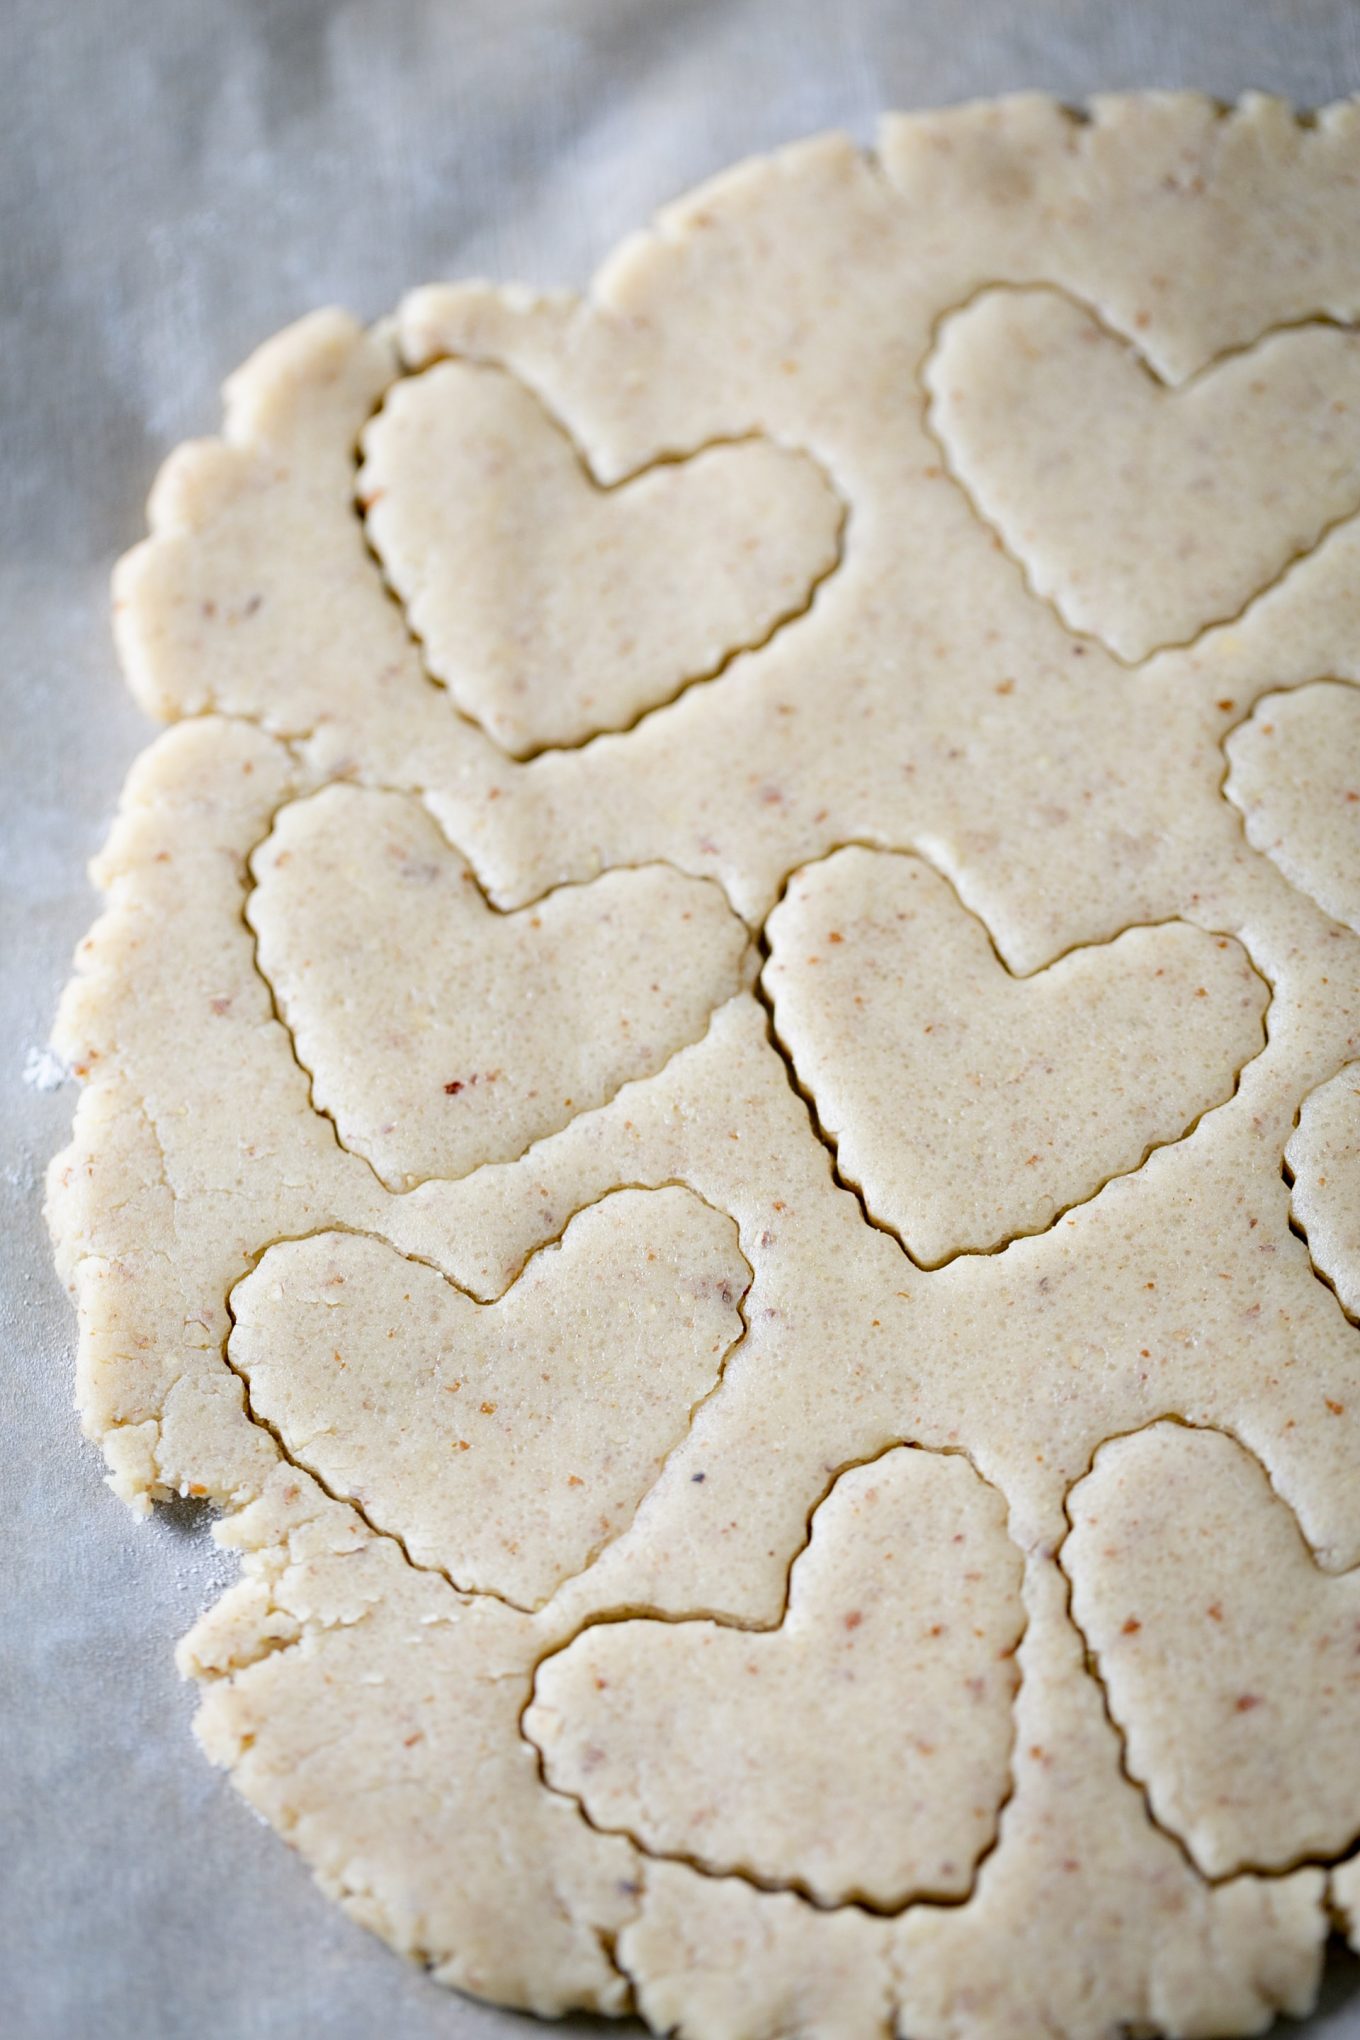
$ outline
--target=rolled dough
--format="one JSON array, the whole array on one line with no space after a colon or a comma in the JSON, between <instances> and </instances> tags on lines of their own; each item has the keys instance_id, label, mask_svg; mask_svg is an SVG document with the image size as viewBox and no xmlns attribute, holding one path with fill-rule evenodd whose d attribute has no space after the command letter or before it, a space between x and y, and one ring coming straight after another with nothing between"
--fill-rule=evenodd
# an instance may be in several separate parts
<instances>
[{"instance_id":1,"label":"rolled dough","mask_svg":"<svg viewBox=\"0 0 1360 2040\"><path fill-rule=\"evenodd\" d=\"M94 877L107 896L63 1003L56 1041L85 1086L48 1206L79 1319L79 1409L128 1503L205 1497L242 1574L181 1644L205 1749L351 1914L453 1986L538 2012L628 2012L697 2040L962 2040L1252 2032L1312 2002L1331 1916L1356 1918L1360 1357L1356 1071L1360 1066L1360 482L1356 478L1360 113L1151 93L1070 112L1034 96L886 120L874 154L827 135L718 177L618 251L583 298L465 284L422 288L375 329L322 310L265 345L229 382L224 433L173 455L115 585L115 629L130 687L168 727L137 763Z\"/></svg>"}]
</instances>

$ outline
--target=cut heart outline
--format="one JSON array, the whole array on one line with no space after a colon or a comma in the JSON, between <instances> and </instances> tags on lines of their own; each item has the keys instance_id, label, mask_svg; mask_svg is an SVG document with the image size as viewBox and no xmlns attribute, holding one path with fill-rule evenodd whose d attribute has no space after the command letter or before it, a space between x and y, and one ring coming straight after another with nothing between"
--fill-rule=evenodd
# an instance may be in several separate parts
<instances>
[{"instance_id":1,"label":"cut heart outline","mask_svg":"<svg viewBox=\"0 0 1360 2040\"><path fill-rule=\"evenodd\" d=\"M775 1042L844 1186L857 1196L868 1220L891 1234L917 1267L939 1269L963 1254L994 1253L1045 1230L1117 1179L1137 1172L1157 1148L1191 1137L1204 1115L1234 1096L1243 1069L1264 1048L1271 989L1236 938L1178 921L1136 924L1103 943L1075 946L1027 975L1011 971L984 922L963 904L951 882L919 853L851 843L795 870L764 928L765 961L758 984ZM1071 1070L1048 1039L1056 1014L1092 1062L1091 1109L1080 1113ZM1112 1072L1097 1067L1110 1048L1092 1016L1102 1003L1125 1051ZM1129 988L1155 987L1161 1006L1128 1015ZM1186 1076L1187 1045L1206 1065L1196 1089ZM1183 1031L1177 1054L1165 1054L1164 1031L1175 1021Z\"/></svg>"},{"instance_id":2,"label":"cut heart outline","mask_svg":"<svg viewBox=\"0 0 1360 2040\"><path fill-rule=\"evenodd\" d=\"M1360 508L1360 332L1322 316L1276 327L1247 345L1220 355L1182 383L1169 386L1129 336L1106 324L1097 310L1056 285L988 285L940 318L923 370L927 427L974 514L1015 562L1032 594L1052 607L1068 631L1093 639L1124 666L1194 644L1208 629L1237 620ZM1200 546L1207 525L1213 545Z\"/></svg>"},{"instance_id":3,"label":"cut heart outline","mask_svg":"<svg viewBox=\"0 0 1360 2040\"><path fill-rule=\"evenodd\" d=\"M1309 1864L1332 1864L1349 1851L1360 1831L1360 1567L1330 1572L1320 1566L1295 1513L1254 1451L1232 1431L1171 1414L1103 1441L1064 1501L1068 1527L1056 1556L1068 1582L1070 1609L1121 1744L1124 1772L1143 1795L1151 1820L1181 1848L1199 1875L1215 1885L1243 1875L1282 1876Z\"/></svg>"},{"instance_id":4,"label":"cut heart outline","mask_svg":"<svg viewBox=\"0 0 1360 2040\"><path fill-rule=\"evenodd\" d=\"M364 433L356 493L371 549L435 680L464 714L518 762L625 731L692 687L718 678L736 657L758 651L810 608L818 590L842 562L848 508L813 456L753 434L662 456L618 481L600 482L577 442L536 393L502 365L445 357L393 383Z\"/></svg>"},{"instance_id":5,"label":"cut heart outline","mask_svg":"<svg viewBox=\"0 0 1360 2040\"><path fill-rule=\"evenodd\" d=\"M626 1835L645 1856L684 1863L706 1877L736 1876L764 1891L794 1891L822 1909L848 1905L891 1916L915 1903L962 1904L974 1890L978 1869L999 1838L1001 1813L1011 1794L1018 1654L1026 1626L1023 1555L1009 1535L1006 1500L963 1449L897 1442L837 1470L810 1514L807 1539L791 1561L783 1611L775 1623L742 1625L722 1617L600 1612L540 1659L521 1725L548 1788L570 1800L597 1832ZM633 1722L637 1757L611 1785L608 1716L627 1737L630 1710L652 1703L661 1711L656 1722ZM814 1700L826 1735L810 1753L800 1742L799 1679L817 1675L820 1659L828 1678ZM641 1648L677 1660L664 1678L631 1676L626 1661ZM798 1762L780 1750L781 1704ZM873 1684L888 1680L892 1705ZM856 1757L862 1774L846 1790Z\"/></svg>"},{"instance_id":6,"label":"cut heart outline","mask_svg":"<svg viewBox=\"0 0 1360 2040\"><path fill-rule=\"evenodd\" d=\"M662 864L613 869L592 880L563 885L512 911L495 908L465 860L415 795L335 783L285 805L249 861L254 884L243 910L256 939L256 962L311 1085L313 1106L332 1121L341 1145L366 1160L387 1189L400 1194L428 1180L456 1180L483 1165L516 1159L536 1142L611 1099L626 1083L655 1074L679 1049L701 1038L718 1007L748 984L753 960L747 931L716 884ZM613 1025L589 1024L591 1002L602 994Z\"/></svg>"},{"instance_id":7,"label":"cut heart outline","mask_svg":"<svg viewBox=\"0 0 1360 2040\"><path fill-rule=\"evenodd\" d=\"M752 1279L733 1220L681 1184L617 1189L575 1213L557 1239L535 1249L500 1297L483 1303L435 1267L372 1233L334 1228L269 1246L231 1294L227 1362L244 1384L249 1415L270 1431L287 1459L316 1479L329 1496L352 1505L373 1531L393 1538L416 1568L438 1572L461 1593L489 1595L527 1613L542 1606L625 1530L702 1405L719 1389L728 1361L746 1332L742 1304Z\"/></svg>"}]
</instances>

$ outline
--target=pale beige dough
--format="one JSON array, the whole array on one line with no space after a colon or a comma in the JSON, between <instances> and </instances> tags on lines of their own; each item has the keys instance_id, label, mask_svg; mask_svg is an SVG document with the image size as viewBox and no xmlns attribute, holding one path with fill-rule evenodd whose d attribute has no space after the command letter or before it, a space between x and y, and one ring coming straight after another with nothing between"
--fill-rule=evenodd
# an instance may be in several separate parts
<instances>
[{"instance_id":1,"label":"pale beige dough","mask_svg":"<svg viewBox=\"0 0 1360 2040\"><path fill-rule=\"evenodd\" d=\"M807 456L754 441L700 451L692 461L664 464L607 492L596 485L571 442L528 391L502 371L448 361L398 385L364 435L365 462L357 480L369 536L436 676L448 686L459 707L516 757L627 725L801 611L837 557L842 505ZM447 562L484 553L487 567L450 579Z\"/></svg>"},{"instance_id":2,"label":"pale beige dough","mask_svg":"<svg viewBox=\"0 0 1360 2040\"><path fill-rule=\"evenodd\" d=\"M1268 989L1236 942L1179 924L1128 930L1106 949L1078 950L1026 981L1012 977L946 882L920 860L850 848L797 874L767 925L771 955L763 975L781 1038L836 1150L841 1173L864 1192L868 1212L926 1266L1042 1230L1060 1210L1093 1194L1112 1177L1140 1165L1152 1147L1184 1134L1204 1112L1232 1095L1240 1069L1262 1047Z\"/></svg>"},{"instance_id":3,"label":"pale beige dough","mask_svg":"<svg viewBox=\"0 0 1360 2040\"><path fill-rule=\"evenodd\" d=\"M516 1732L519 1681L537 1648L530 1620L487 1597L459 1597L441 1577L412 1568L391 1539L371 1536L350 1510L326 1500L308 1478L285 1466L274 1470L256 1501L224 1526L223 1541L245 1553L245 1575L181 1645L180 1666L206 1683L197 1732L210 1757L228 1766L249 1803L309 1853L323 1886L357 1919L429 1965L443 1982L550 2016L579 2004L608 2013L625 2009L628 1988L607 1954L611 1937L636 1911L641 1888L637 1853L625 1842L598 1838L540 1784L532 1753ZM513 1912L523 1931L507 1937L501 1924Z\"/></svg>"},{"instance_id":4,"label":"pale beige dough","mask_svg":"<svg viewBox=\"0 0 1360 2040\"><path fill-rule=\"evenodd\" d=\"M172 728L136 764L95 877L108 896L64 1001L56 1039L84 1082L72 1144L52 1165L48 1208L79 1318L78 1398L119 1493L141 1509L181 1491L210 1499L244 1573L184 1642L205 1747L353 1915L456 1986L543 2012L632 2009L691 2040L998 2040L1249 2033L1313 2000L1333 1902L1354 1918L1360 1781L1351 1781L1341 1627L1360 1558L1360 1333L1354 1324L1348 1075L1360 1058L1360 953L1350 843L1360 615L1360 523L1346 497L1360 257L1360 107L1299 122L1272 101L1155 94L1098 101L1081 121L1037 97L887 120L876 158L832 135L727 173L620 249L583 299L461 284L424 288L374 331L322 311L267 344L230 382L224 436L179 450L152 493L150 537L117 570L115 629L131 687ZM984 1578L953 1593L996 1638L974 1778L910 1822L868 1780L903 1724L948 1712L948 1682L908 1669L838 1740L795 1680L761 1713L735 1660L711 1701L743 1734L678 1743L675 1780L635 1731L696 1692L652 1669L658 1653L786 1651L801 1582L865 1463L945 1471L978 1501ZM1274 1639L1260 1706L1237 1713L1185 1593L1229 1549L1243 1609ZM873 1624L948 1588L849 1518L825 1548ZM872 871L873 967L839 976L815 903L845 873ZM918 871L941 931L909 958L880 911L887 878ZM456 1349L478 1363L475 1435L421 1417ZM701 1775L720 1790L724 1844L702 1868L673 1785ZM524 1731L558 1680L565 1792ZM1149 1534L1110 1557L1082 1509L1135 1507ZM1175 1656L1130 1679L1127 1593ZM637 1662L628 1692L576 1679L597 1649ZM967 1018L979 1056L924 1030L935 1007ZM871 1881L902 1911L809 1899L818 1875L834 1900ZM551 1486L570 1441L601 1496ZM1002 391L1024 392L983 443L967 421ZM514 1458L493 1375L526 1417ZM628 1835L585 1817L608 1786ZM425 430L462 488L421 466ZM629 1733L589 1740L606 1701Z\"/></svg>"},{"instance_id":5,"label":"pale beige dough","mask_svg":"<svg viewBox=\"0 0 1360 2040\"><path fill-rule=\"evenodd\" d=\"M813 1518L808 1549L793 1563L787 1610L776 1632L764 1636L711 1623L624 1622L591 1629L540 1668L524 1730L543 1755L548 1783L579 1800L598 1829L631 1833L650 1854L685 1858L712 1872L739 1870L761 1885L795 1885L826 1906L856 1900L899 1911L914 1897L964 1895L991 1840L1008 1781L1015 1651L1023 1626L1020 1555L1007 1541L1003 1504L961 1456L914 1452L903 1447L841 1476Z\"/></svg>"}]
</instances>

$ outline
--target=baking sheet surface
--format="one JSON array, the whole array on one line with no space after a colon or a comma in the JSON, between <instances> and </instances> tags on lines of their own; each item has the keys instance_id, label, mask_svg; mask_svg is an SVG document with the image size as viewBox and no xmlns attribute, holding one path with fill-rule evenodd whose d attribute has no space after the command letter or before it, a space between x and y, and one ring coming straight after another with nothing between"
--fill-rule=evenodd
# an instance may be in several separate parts
<instances>
[{"instance_id":1,"label":"baking sheet surface","mask_svg":"<svg viewBox=\"0 0 1360 2040\"><path fill-rule=\"evenodd\" d=\"M105 588L111 559L141 534L143 497L159 460L179 438L216 428L218 382L253 346L297 315L332 300L374 317L417 281L469 273L573 285L656 205L740 156L831 125L870 140L878 111L1037 85L1071 98L1134 85L1196 85L1228 98L1256 84L1313 105L1360 87L1360 9L1355 0L1107 0L516 0L5 0L0 9L0 688L1 1110L5 1135L0 1162L0 1424L0 2031L13 2040L148 2040L211 2031L223 2039L492 2040L525 2024L442 1992L345 1919L195 1750L171 1644L234 1574L193 1510L173 1509L141 1526L108 1493L71 1417L72 1316L50 1268L38 1207L42 1166L64 1139L72 1104L40 1053L71 952L96 909L83 868L103 836L125 769L150 732L120 688L108 632ZM1342 1962L1309 2036L1360 2040L1358 1967Z\"/></svg>"}]
</instances>

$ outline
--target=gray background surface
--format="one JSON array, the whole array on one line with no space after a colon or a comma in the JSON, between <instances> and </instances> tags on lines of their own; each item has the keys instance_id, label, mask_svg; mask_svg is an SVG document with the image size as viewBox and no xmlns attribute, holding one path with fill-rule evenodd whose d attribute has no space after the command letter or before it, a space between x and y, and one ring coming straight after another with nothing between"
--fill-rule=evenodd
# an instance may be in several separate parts
<instances>
[{"instance_id":1,"label":"gray background surface","mask_svg":"<svg viewBox=\"0 0 1360 2040\"><path fill-rule=\"evenodd\" d=\"M416 281L471 272L572 284L657 204L739 156L832 124L869 140L877 111L1036 85L1075 99L1101 88L1193 84L1228 98L1256 84L1313 105L1360 87L1360 0L642 0L216 0L0 0L0 688L0 963L0 1197L0 2031L10 2040L153 2040L210 2030L225 2040L493 2038L528 2026L441 1992L346 1921L196 1752L170 1647L233 1570L190 1510L140 1525L109 1495L70 1414L72 1321L50 1268L38 1208L42 1166L64 1137L73 1098L23 1079L27 1051L43 1045L69 956L96 906L83 874L147 727L120 689L106 622L110 560L141 534L143 497L159 460L179 438L216 428L218 382L260 339L322 301L376 316ZM1341 1961L1311 2035L1360 2040L1358 1966Z\"/></svg>"}]
</instances>

